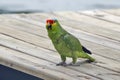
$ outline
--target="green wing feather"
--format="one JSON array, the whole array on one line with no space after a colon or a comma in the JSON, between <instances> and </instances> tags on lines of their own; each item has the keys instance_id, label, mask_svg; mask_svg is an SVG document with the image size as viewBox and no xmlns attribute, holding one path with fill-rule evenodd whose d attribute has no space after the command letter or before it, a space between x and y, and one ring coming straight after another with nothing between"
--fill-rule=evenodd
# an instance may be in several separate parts
<instances>
[{"instance_id":1,"label":"green wing feather","mask_svg":"<svg viewBox=\"0 0 120 80\"><path fill-rule=\"evenodd\" d=\"M72 50L73 51L82 51L82 47L78 39L76 38L72 35L68 33L64 36L63 40L68 48Z\"/></svg>"}]
</instances>

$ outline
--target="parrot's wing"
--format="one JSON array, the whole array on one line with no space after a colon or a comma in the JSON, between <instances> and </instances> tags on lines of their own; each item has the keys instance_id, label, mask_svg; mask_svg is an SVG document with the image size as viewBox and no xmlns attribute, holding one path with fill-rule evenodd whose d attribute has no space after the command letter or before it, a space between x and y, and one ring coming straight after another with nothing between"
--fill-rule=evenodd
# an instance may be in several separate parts
<instances>
[{"instance_id":1,"label":"parrot's wing","mask_svg":"<svg viewBox=\"0 0 120 80\"><path fill-rule=\"evenodd\" d=\"M66 34L63 39L66 45L70 50L74 51L79 50L77 51L82 50L82 47L78 39L74 37L74 36L70 34Z\"/></svg>"},{"instance_id":2,"label":"parrot's wing","mask_svg":"<svg viewBox=\"0 0 120 80\"><path fill-rule=\"evenodd\" d=\"M90 51L86 48L80 44L79 40L72 35L71 34L67 34L64 36L64 40L67 47L72 51L77 51L75 50L80 51L84 51L85 53L92 54L91 51Z\"/></svg>"}]
</instances>

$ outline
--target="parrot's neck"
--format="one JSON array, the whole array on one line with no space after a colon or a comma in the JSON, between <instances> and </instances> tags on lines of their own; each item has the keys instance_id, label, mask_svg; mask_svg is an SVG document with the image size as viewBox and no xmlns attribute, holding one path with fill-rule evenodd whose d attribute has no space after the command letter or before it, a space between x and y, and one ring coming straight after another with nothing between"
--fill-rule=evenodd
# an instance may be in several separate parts
<instances>
[{"instance_id":1,"label":"parrot's neck","mask_svg":"<svg viewBox=\"0 0 120 80\"><path fill-rule=\"evenodd\" d=\"M61 39L59 38L63 36L67 33L66 32L64 29L60 28L56 30L48 33L48 35L54 43L55 42L57 41L55 40Z\"/></svg>"}]
</instances>

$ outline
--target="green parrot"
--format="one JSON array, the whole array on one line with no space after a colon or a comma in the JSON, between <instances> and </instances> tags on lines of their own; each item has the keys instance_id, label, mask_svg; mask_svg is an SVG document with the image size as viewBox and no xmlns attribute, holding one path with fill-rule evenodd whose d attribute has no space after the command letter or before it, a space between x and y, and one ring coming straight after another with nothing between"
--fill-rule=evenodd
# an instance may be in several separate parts
<instances>
[{"instance_id":1,"label":"green parrot","mask_svg":"<svg viewBox=\"0 0 120 80\"><path fill-rule=\"evenodd\" d=\"M92 54L90 51L83 46L81 44L78 39L71 34L67 32L67 31L62 28L58 21L59 20L53 19L49 19L47 20L46 21L46 27L48 34L49 37L54 45L55 49L57 50L60 55L62 62L58 63L57 65L65 66L67 65L65 61L66 61L66 57L68 57L72 58L72 63L69 64L74 65L76 62L78 57L79 58L85 58L89 59L86 61L90 62L94 62L96 60L87 54Z\"/></svg>"}]
</instances>

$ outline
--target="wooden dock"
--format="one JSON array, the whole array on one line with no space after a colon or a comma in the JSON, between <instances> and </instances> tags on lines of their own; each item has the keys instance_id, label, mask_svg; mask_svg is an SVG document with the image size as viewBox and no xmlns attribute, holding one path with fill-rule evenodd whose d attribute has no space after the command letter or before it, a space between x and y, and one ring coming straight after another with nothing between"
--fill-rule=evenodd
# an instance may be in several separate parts
<instances>
[{"instance_id":1,"label":"wooden dock","mask_svg":"<svg viewBox=\"0 0 120 80\"><path fill-rule=\"evenodd\" d=\"M24 72L41 78L47 80L120 80L120 9L113 9L109 10L100 10L88 11L78 12L80 11L73 12L67 11L69 12L57 12L43 13L21 14L4 14L0 15L0 64L19 70ZM78 62L79 64L80 62L80 66L70 66L64 67L60 66L56 66L57 63L61 61L59 55L54 48L49 38L48 38L45 26L45 20L49 18L57 18L65 29L78 38L81 42L81 43L94 53L93 54L92 56L96 59L96 62L92 63L82 63L83 59L79 59ZM67 63L71 62L71 59L67 59Z\"/></svg>"}]
</instances>

